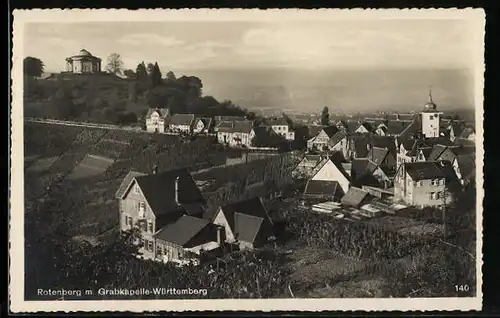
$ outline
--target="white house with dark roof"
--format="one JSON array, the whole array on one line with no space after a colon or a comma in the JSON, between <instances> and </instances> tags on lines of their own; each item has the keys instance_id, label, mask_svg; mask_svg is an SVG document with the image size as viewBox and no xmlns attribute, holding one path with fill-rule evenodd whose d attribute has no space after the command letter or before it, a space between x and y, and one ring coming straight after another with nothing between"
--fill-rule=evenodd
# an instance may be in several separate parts
<instances>
[{"instance_id":1,"label":"white house with dark roof","mask_svg":"<svg viewBox=\"0 0 500 318\"><path fill-rule=\"evenodd\" d=\"M193 114L176 114L172 115L169 122L168 129L170 132L177 133L188 134L192 133L192 127L195 119L195 115Z\"/></svg>"},{"instance_id":2,"label":"white house with dark roof","mask_svg":"<svg viewBox=\"0 0 500 318\"><path fill-rule=\"evenodd\" d=\"M447 176L444 165L437 162L431 162L422 162L404 163L398 170L394 183L394 200L401 201L409 205L423 207L428 206L441 207L451 202L452 196L447 187Z\"/></svg>"},{"instance_id":3,"label":"white house with dark roof","mask_svg":"<svg viewBox=\"0 0 500 318\"><path fill-rule=\"evenodd\" d=\"M275 119L269 120L268 124L271 129L277 134L283 137L284 139L289 140L294 140L295 138L295 132L293 131L288 123L285 118L277 118L279 119Z\"/></svg>"},{"instance_id":4,"label":"white house with dark roof","mask_svg":"<svg viewBox=\"0 0 500 318\"><path fill-rule=\"evenodd\" d=\"M205 200L194 180L186 169L179 169L159 172L155 169L152 174L147 175L142 173L133 171L129 172L120 185L115 195L119 202L120 231L126 231L137 226L141 231L141 240L143 247L139 250L144 258L157 259L158 255L156 236L162 229L175 223L181 216L186 215L197 218L201 218L204 212Z\"/></svg>"},{"instance_id":5,"label":"white house with dark roof","mask_svg":"<svg viewBox=\"0 0 500 318\"><path fill-rule=\"evenodd\" d=\"M150 108L147 113L145 118L146 126L146 131L152 133L156 132L160 133L164 133L168 126L168 122L170 115L169 109L165 108L161 109L155 108Z\"/></svg>"},{"instance_id":6,"label":"white house with dark roof","mask_svg":"<svg viewBox=\"0 0 500 318\"><path fill-rule=\"evenodd\" d=\"M217 139L220 144L226 145L230 147L251 147L251 139L250 135L253 127L253 121L233 121L231 122L222 122L218 125L217 130Z\"/></svg>"},{"instance_id":7,"label":"white house with dark roof","mask_svg":"<svg viewBox=\"0 0 500 318\"><path fill-rule=\"evenodd\" d=\"M317 135L311 138L307 141L307 148L310 150L324 151L324 150L328 149L328 147L329 143L333 136L339 132L338 128L334 126L329 126L321 129Z\"/></svg>"},{"instance_id":8,"label":"white house with dark roof","mask_svg":"<svg viewBox=\"0 0 500 318\"><path fill-rule=\"evenodd\" d=\"M299 163L296 168L293 172L294 176L299 176L312 177L312 171L313 173L315 167L321 162L323 158L319 155L314 155L306 154L302 160Z\"/></svg>"},{"instance_id":9,"label":"white house with dark roof","mask_svg":"<svg viewBox=\"0 0 500 318\"><path fill-rule=\"evenodd\" d=\"M192 131L194 134L198 134L202 133L204 134L211 133L213 129L213 119L209 117L196 117L193 122L192 127Z\"/></svg>"}]
</instances>

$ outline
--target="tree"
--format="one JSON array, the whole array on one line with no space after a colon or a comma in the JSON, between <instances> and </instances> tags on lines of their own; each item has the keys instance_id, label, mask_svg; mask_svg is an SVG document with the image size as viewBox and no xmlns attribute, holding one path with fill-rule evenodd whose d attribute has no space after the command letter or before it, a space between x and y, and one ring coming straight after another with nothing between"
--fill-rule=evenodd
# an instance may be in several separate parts
<instances>
[{"instance_id":1,"label":"tree","mask_svg":"<svg viewBox=\"0 0 500 318\"><path fill-rule=\"evenodd\" d=\"M168 81L172 81L172 82L176 80L176 78L175 74L171 71L169 71L168 73L167 71L166 77Z\"/></svg>"},{"instance_id":2,"label":"tree","mask_svg":"<svg viewBox=\"0 0 500 318\"><path fill-rule=\"evenodd\" d=\"M24 70L24 75L31 78L35 78L39 77L43 74L44 70L44 64L40 59L33 57L29 57L31 56L25 58L23 62Z\"/></svg>"},{"instance_id":3,"label":"tree","mask_svg":"<svg viewBox=\"0 0 500 318\"><path fill-rule=\"evenodd\" d=\"M158 86L162 84L162 75L159 67L157 62L155 62L150 73L152 87Z\"/></svg>"},{"instance_id":4,"label":"tree","mask_svg":"<svg viewBox=\"0 0 500 318\"><path fill-rule=\"evenodd\" d=\"M126 69L128 70L124 70L123 73L128 79L135 79L136 77L136 75L134 71L130 69Z\"/></svg>"},{"instance_id":5,"label":"tree","mask_svg":"<svg viewBox=\"0 0 500 318\"><path fill-rule=\"evenodd\" d=\"M109 73L115 74L113 75L118 75L122 74L124 64L120 55L121 54L115 53L113 53L108 56L107 62L106 69Z\"/></svg>"},{"instance_id":6,"label":"tree","mask_svg":"<svg viewBox=\"0 0 500 318\"><path fill-rule=\"evenodd\" d=\"M324 125L329 125L329 111L328 107L325 106L322 111L321 116L321 124Z\"/></svg>"},{"instance_id":7,"label":"tree","mask_svg":"<svg viewBox=\"0 0 500 318\"><path fill-rule=\"evenodd\" d=\"M147 81L148 75L146 67L144 62L142 62L138 64L136 70L136 80L139 81Z\"/></svg>"}]
</instances>

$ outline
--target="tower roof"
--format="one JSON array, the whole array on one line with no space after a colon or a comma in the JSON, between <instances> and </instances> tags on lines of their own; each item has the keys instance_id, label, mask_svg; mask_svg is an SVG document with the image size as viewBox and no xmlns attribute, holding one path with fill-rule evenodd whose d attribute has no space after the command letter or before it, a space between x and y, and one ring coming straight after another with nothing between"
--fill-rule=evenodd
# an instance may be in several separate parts
<instances>
[{"instance_id":1,"label":"tower roof","mask_svg":"<svg viewBox=\"0 0 500 318\"><path fill-rule=\"evenodd\" d=\"M429 90L429 98L427 103L425 104L424 109L425 110L429 111L430 110L436 110L437 106L436 105L433 101L432 96L432 92L433 91Z\"/></svg>"}]
</instances>

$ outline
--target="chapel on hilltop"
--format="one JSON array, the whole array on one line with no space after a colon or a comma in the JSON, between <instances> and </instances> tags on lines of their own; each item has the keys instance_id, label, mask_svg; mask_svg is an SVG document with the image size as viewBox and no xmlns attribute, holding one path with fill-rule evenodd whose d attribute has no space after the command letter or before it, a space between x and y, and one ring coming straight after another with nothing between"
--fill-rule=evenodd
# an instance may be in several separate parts
<instances>
[{"instance_id":1,"label":"chapel on hilltop","mask_svg":"<svg viewBox=\"0 0 500 318\"><path fill-rule=\"evenodd\" d=\"M82 49L78 54L70 57L66 58L66 72L69 73L78 74L101 73L101 59L97 57L92 55L88 50Z\"/></svg>"}]
</instances>

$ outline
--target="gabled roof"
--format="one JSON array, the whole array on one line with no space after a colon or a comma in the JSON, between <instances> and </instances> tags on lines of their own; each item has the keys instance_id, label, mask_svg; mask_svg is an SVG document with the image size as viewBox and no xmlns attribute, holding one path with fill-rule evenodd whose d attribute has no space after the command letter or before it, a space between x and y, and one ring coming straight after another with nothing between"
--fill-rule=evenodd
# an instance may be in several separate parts
<instances>
[{"instance_id":1,"label":"gabled roof","mask_svg":"<svg viewBox=\"0 0 500 318\"><path fill-rule=\"evenodd\" d=\"M437 161L445 150L447 149L447 146L438 144L434 146L428 158L426 159L429 161Z\"/></svg>"},{"instance_id":2,"label":"gabled roof","mask_svg":"<svg viewBox=\"0 0 500 318\"><path fill-rule=\"evenodd\" d=\"M210 117L196 117L194 123L192 124L196 125L198 121L201 121L204 125L205 128L210 126L212 123L212 118Z\"/></svg>"},{"instance_id":3,"label":"gabled roof","mask_svg":"<svg viewBox=\"0 0 500 318\"><path fill-rule=\"evenodd\" d=\"M256 234L261 228L268 232L267 235L272 235L272 221L269 216L268 213L259 197L255 197L253 198L225 205L220 208L225 217L233 233L238 235L237 239L240 240L253 243ZM246 240L252 238L251 242Z\"/></svg>"},{"instance_id":4,"label":"gabled roof","mask_svg":"<svg viewBox=\"0 0 500 318\"><path fill-rule=\"evenodd\" d=\"M423 156L424 156L425 160L429 160L428 159L433 150L433 147L423 147L418 149L420 150L418 151L422 152Z\"/></svg>"},{"instance_id":5,"label":"gabled roof","mask_svg":"<svg viewBox=\"0 0 500 318\"><path fill-rule=\"evenodd\" d=\"M231 127L223 126L220 125L217 127L219 132L238 133L250 133L253 127L253 122L251 121L234 121Z\"/></svg>"},{"instance_id":6,"label":"gabled roof","mask_svg":"<svg viewBox=\"0 0 500 318\"><path fill-rule=\"evenodd\" d=\"M464 128L464 124L462 123L456 122L452 122L450 126L454 133L454 136L457 137L461 135Z\"/></svg>"},{"instance_id":7,"label":"gabled roof","mask_svg":"<svg viewBox=\"0 0 500 318\"><path fill-rule=\"evenodd\" d=\"M319 196L323 195L328 196L336 196L338 191L343 191L338 181L315 180L309 180L306 185L304 192L305 195L315 196Z\"/></svg>"},{"instance_id":8,"label":"gabled roof","mask_svg":"<svg viewBox=\"0 0 500 318\"><path fill-rule=\"evenodd\" d=\"M347 131L352 133L356 131L360 126L361 124L359 122L355 121L348 121L347 124Z\"/></svg>"},{"instance_id":9,"label":"gabled roof","mask_svg":"<svg viewBox=\"0 0 500 318\"><path fill-rule=\"evenodd\" d=\"M228 129L232 129L234 125L234 121L220 121L216 126L217 129L222 129L223 131Z\"/></svg>"},{"instance_id":10,"label":"gabled roof","mask_svg":"<svg viewBox=\"0 0 500 318\"><path fill-rule=\"evenodd\" d=\"M346 194L342 197L341 202L342 204L351 206L355 207L359 207L368 196L369 194L368 192L362 189L354 187L350 187Z\"/></svg>"},{"instance_id":11,"label":"gabled roof","mask_svg":"<svg viewBox=\"0 0 500 318\"><path fill-rule=\"evenodd\" d=\"M345 132L341 131L338 132L330 138L329 143L330 146L334 146L340 142L342 140L347 137L347 134Z\"/></svg>"},{"instance_id":12,"label":"gabled roof","mask_svg":"<svg viewBox=\"0 0 500 318\"><path fill-rule=\"evenodd\" d=\"M199 189L187 169L183 168L147 175L135 176L130 182L120 198L123 199L127 191L135 180L140 188L143 195L153 212L157 216L169 213L175 211L183 210L189 214L195 214L200 211L200 207L205 201ZM178 194L179 204L175 203L175 182L178 177Z\"/></svg>"},{"instance_id":13,"label":"gabled roof","mask_svg":"<svg viewBox=\"0 0 500 318\"><path fill-rule=\"evenodd\" d=\"M252 215L236 212L234 215L234 220L235 236L237 240L247 242L254 243L258 233L261 228L264 221L263 217L257 217ZM272 235L272 233L269 234Z\"/></svg>"},{"instance_id":14,"label":"gabled roof","mask_svg":"<svg viewBox=\"0 0 500 318\"><path fill-rule=\"evenodd\" d=\"M211 223L207 220L186 215L183 215L178 219L174 222L163 227L158 233L154 235L158 239L184 247L188 244L190 240L194 238L198 233ZM209 242L211 238L207 237L207 242Z\"/></svg>"},{"instance_id":15,"label":"gabled roof","mask_svg":"<svg viewBox=\"0 0 500 318\"><path fill-rule=\"evenodd\" d=\"M246 120L245 116L215 116L215 118L214 118L217 122L226 121L244 121Z\"/></svg>"},{"instance_id":16,"label":"gabled roof","mask_svg":"<svg viewBox=\"0 0 500 318\"><path fill-rule=\"evenodd\" d=\"M308 161L319 163L322 159L322 156L320 155L315 155L307 154L303 157Z\"/></svg>"},{"instance_id":17,"label":"gabled roof","mask_svg":"<svg viewBox=\"0 0 500 318\"><path fill-rule=\"evenodd\" d=\"M404 165L406 173L409 174L413 181L427 180L429 179L444 178L445 174L440 167L439 163L432 161L427 161L423 162L419 162L405 163Z\"/></svg>"},{"instance_id":18,"label":"gabled roof","mask_svg":"<svg viewBox=\"0 0 500 318\"><path fill-rule=\"evenodd\" d=\"M332 138L337 132L339 132L338 128L334 126L323 127L322 131L324 131L328 137Z\"/></svg>"},{"instance_id":19,"label":"gabled roof","mask_svg":"<svg viewBox=\"0 0 500 318\"><path fill-rule=\"evenodd\" d=\"M367 158L374 162L377 166L380 165L387 156L389 154L389 150L384 148L377 147L373 147L369 152L367 156Z\"/></svg>"},{"instance_id":20,"label":"gabled roof","mask_svg":"<svg viewBox=\"0 0 500 318\"><path fill-rule=\"evenodd\" d=\"M130 170L123 180L118 189L115 195L115 198L119 199L123 197L129 186L134 178L139 176L143 176L146 174L139 172L134 171Z\"/></svg>"},{"instance_id":21,"label":"gabled roof","mask_svg":"<svg viewBox=\"0 0 500 318\"><path fill-rule=\"evenodd\" d=\"M258 127L253 127L252 129L254 132L258 140L264 140L267 138L269 138L270 134L268 127L264 126L256 126Z\"/></svg>"},{"instance_id":22,"label":"gabled roof","mask_svg":"<svg viewBox=\"0 0 500 318\"><path fill-rule=\"evenodd\" d=\"M475 174L475 157L476 156L468 154L470 155L457 155L456 159L460 173L463 179L471 179Z\"/></svg>"},{"instance_id":23,"label":"gabled roof","mask_svg":"<svg viewBox=\"0 0 500 318\"><path fill-rule=\"evenodd\" d=\"M321 160L313 170L311 174L314 177L328 162L332 162L332 164L341 172L344 177L348 180L350 179L350 177L342 167L342 166L339 162L337 163L333 162L334 161L330 158L328 157Z\"/></svg>"},{"instance_id":24,"label":"gabled roof","mask_svg":"<svg viewBox=\"0 0 500 318\"><path fill-rule=\"evenodd\" d=\"M285 118L281 117L282 118L273 119L269 120L269 126L288 126L288 123Z\"/></svg>"},{"instance_id":25,"label":"gabled roof","mask_svg":"<svg viewBox=\"0 0 500 318\"><path fill-rule=\"evenodd\" d=\"M401 121L396 121L392 120L387 122L387 129L386 133L389 135L402 135L409 131L412 126L413 126L413 122Z\"/></svg>"},{"instance_id":26,"label":"gabled roof","mask_svg":"<svg viewBox=\"0 0 500 318\"><path fill-rule=\"evenodd\" d=\"M194 120L195 116L194 114L175 114L171 117L169 125L183 125L190 126Z\"/></svg>"},{"instance_id":27,"label":"gabled roof","mask_svg":"<svg viewBox=\"0 0 500 318\"><path fill-rule=\"evenodd\" d=\"M370 142L367 137L359 136L352 136L351 139L353 143L354 149L356 153L357 157L362 158L366 157L369 151L367 146L371 143Z\"/></svg>"},{"instance_id":28,"label":"gabled roof","mask_svg":"<svg viewBox=\"0 0 500 318\"><path fill-rule=\"evenodd\" d=\"M151 117L152 114L156 112L158 113L160 117L165 118L169 115L169 109L167 108L149 108L147 113L146 116L147 118Z\"/></svg>"},{"instance_id":29,"label":"gabled roof","mask_svg":"<svg viewBox=\"0 0 500 318\"><path fill-rule=\"evenodd\" d=\"M457 138L452 142L456 145L467 146L471 146L475 145L475 142L471 140L464 138Z\"/></svg>"},{"instance_id":30,"label":"gabled roof","mask_svg":"<svg viewBox=\"0 0 500 318\"><path fill-rule=\"evenodd\" d=\"M470 135L475 133L474 128L470 127L465 127L462 131L460 135L460 138L464 138L466 139L470 137Z\"/></svg>"}]
</instances>

